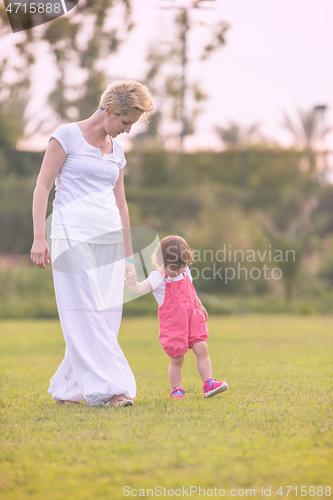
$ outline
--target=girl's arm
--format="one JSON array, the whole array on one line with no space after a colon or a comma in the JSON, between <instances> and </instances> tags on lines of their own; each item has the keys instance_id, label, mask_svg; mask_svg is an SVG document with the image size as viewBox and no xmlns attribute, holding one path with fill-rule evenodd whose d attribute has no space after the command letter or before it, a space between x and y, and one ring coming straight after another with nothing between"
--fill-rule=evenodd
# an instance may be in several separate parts
<instances>
[{"instance_id":1,"label":"girl's arm","mask_svg":"<svg viewBox=\"0 0 333 500\"><path fill-rule=\"evenodd\" d=\"M119 210L123 228L124 248L125 253L125 257L133 258L133 253L130 229L129 213L125 195L124 180L124 169L120 169L119 176L113 191L115 196L117 206ZM134 285L136 282L136 273L134 263L125 261L125 285Z\"/></svg>"},{"instance_id":2,"label":"girl's arm","mask_svg":"<svg viewBox=\"0 0 333 500\"><path fill-rule=\"evenodd\" d=\"M129 285L129 288L135 293L141 293L150 291L148 285L146 281L143 281L139 283L137 282L133 285Z\"/></svg>"},{"instance_id":3,"label":"girl's arm","mask_svg":"<svg viewBox=\"0 0 333 500\"><path fill-rule=\"evenodd\" d=\"M202 304L200 300L196 294L196 301L200 309L204 316L206 322L208 319L208 315L207 311L203 305Z\"/></svg>"},{"instance_id":4,"label":"girl's arm","mask_svg":"<svg viewBox=\"0 0 333 500\"><path fill-rule=\"evenodd\" d=\"M49 250L46 239L45 232L45 222L49 193L58 174L66 159L66 154L58 141L54 138L49 141L41 167L33 197L33 216L34 238L33 244L31 250L31 258L41 270L46 268L45 263L50 263Z\"/></svg>"}]
</instances>

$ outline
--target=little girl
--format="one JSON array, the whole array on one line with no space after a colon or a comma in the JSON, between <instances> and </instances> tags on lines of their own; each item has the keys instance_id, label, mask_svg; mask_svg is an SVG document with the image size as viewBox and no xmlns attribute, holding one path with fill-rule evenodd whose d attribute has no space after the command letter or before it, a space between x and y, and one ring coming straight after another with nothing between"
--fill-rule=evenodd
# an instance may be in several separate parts
<instances>
[{"instance_id":1,"label":"little girl","mask_svg":"<svg viewBox=\"0 0 333 500\"><path fill-rule=\"evenodd\" d=\"M147 279L128 287L135 293L151 291L154 295L158 303L158 315L160 323L159 339L165 351L170 358L170 363L168 373L171 386L171 398L184 399L185 390L181 386L184 356L188 349L192 349L197 357L197 368L203 382L203 393L205 397L211 397L227 390L228 386L226 382L218 382L212 376L212 368L207 346L208 332L206 325L208 315L197 295L192 283L192 279L189 267L193 260L193 255L186 241L178 236L169 236L161 240L153 255L153 262L158 270L150 273Z\"/></svg>"}]
</instances>

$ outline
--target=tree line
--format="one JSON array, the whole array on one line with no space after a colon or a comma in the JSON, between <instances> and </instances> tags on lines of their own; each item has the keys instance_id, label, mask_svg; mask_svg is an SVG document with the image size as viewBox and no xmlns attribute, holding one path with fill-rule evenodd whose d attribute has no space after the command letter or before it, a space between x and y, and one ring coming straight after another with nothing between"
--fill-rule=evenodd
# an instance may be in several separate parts
<instances>
[{"instance_id":1,"label":"tree line","mask_svg":"<svg viewBox=\"0 0 333 500\"><path fill-rule=\"evenodd\" d=\"M290 298L298 282L306 282L307 277L321 282L321 286L333 286L333 263L330 255L333 227L333 186L327 183L323 185L315 170L300 169L304 152L295 149L267 148L253 146L215 153L210 151L187 154L163 150L133 150L127 154L125 184L132 225L150 226L157 230L161 237L170 234L181 234L189 241L192 247L203 255L209 250L214 256L225 247L245 252L254 251L256 255L266 255L264 259L256 259L255 264L249 260L241 263L249 272L260 264L281 269L284 276L278 280L267 280L263 274L258 278L246 279L245 272L238 278L226 282L216 274L216 266L219 262L198 261L195 265L198 271L198 284L202 290L227 293L262 293L274 290L284 291L286 297ZM7 170L1 174L0 193L0 254L29 254L32 238L31 202L33 190L43 154L14 151L12 155L7 152ZM271 262L269 252L293 250L297 258ZM221 267L233 269L237 272L238 261L227 256ZM51 193L48 211L51 212L53 195Z\"/></svg>"},{"instance_id":2,"label":"tree line","mask_svg":"<svg viewBox=\"0 0 333 500\"><path fill-rule=\"evenodd\" d=\"M128 164L125 180L132 224L153 226L161 237L171 233L183 234L199 255L218 255L225 248L266 256L257 262L241 262L241 271L238 277L238 262L228 256L221 266L218 260L207 263L201 259L196 262L197 283L202 291L231 294L263 294L271 291L283 294L289 300L297 291L311 289L319 293L333 286L333 261L331 257L333 222L333 189L328 180L327 151L317 149L331 130L324 125L325 106L317 106L307 110L298 110L298 122L285 113L283 124L294 137L295 147L282 148L262 135L258 123L243 127L234 122L214 129L225 149L218 153L212 151L185 153L176 148L171 151L165 147L170 137L163 132L163 120L167 118L181 134L193 133L201 104L207 97L199 82L186 82L188 114L184 117L184 75L188 61L184 55L185 42L188 31L193 27L187 11L176 12L174 39L167 44L150 47L147 54L147 73L143 79L149 86L160 109L153 115L147 128L133 140L133 148L127 155ZM31 203L33 190L42 159L42 153L19 151L15 148L19 139L40 130L48 131L60 123L87 118L97 107L100 93L113 77L111 59L133 28L130 0L101 1L81 0L74 16L61 17L34 30L27 30L15 38L10 57L6 51L1 52L0 116L0 254L29 254L32 238ZM42 43L57 69L53 89L37 117L32 117L27 113L33 72ZM212 35L211 42L203 48L202 60L228 43L228 23L220 20L208 27ZM268 279L269 251L295 251L295 260L273 262L282 272L282 278ZM3 5L0 9L0 34L5 37L11 34ZM236 279L225 279L226 267L228 276L236 275ZM48 210L50 214L52 202L51 193ZM259 277L255 267L262 271Z\"/></svg>"}]
</instances>

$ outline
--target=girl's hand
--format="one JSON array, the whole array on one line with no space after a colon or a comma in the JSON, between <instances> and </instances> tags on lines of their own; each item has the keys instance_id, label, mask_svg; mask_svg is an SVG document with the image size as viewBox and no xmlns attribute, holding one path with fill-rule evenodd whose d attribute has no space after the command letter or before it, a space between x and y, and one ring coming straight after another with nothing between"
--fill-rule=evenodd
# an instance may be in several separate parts
<instances>
[{"instance_id":1,"label":"girl's hand","mask_svg":"<svg viewBox=\"0 0 333 500\"><path fill-rule=\"evenodd\" d=\"M209 320L208 319L208 315L207 311L203 305L202 304L199 298L197 297L199 296L196 296L196 300L198 307L199 305L200 310L202 313L204 317L205 321Z\"/></svg>"},{"instance_id":2,"label":"girl's hand","mask_svg":"<svg viewBox=\"0 0 333 500\"><path fill-rule=\"evenodd\" d=\"M205 321L209 320L208 319L208 315L207 311L203 305L201 303L200 309L204 317Z\"/></svg>"},{"instance_id":3,"label":"girl's hand","mask_svg":"<svg viewBox=\"0 0 333 500\"><path fill-rule=\"evenodd\" d=\"M50 264L50 259L49 248L47 242L45 238L41 239L35 239L32 246L31 251L31 259L33 263L37 265L40 269L46 269L46 263Z\"/></svg>"},{"instance_id":4,"label":"girl's hand","mask_svg":"<svg viewBox=\"0 0 333 500\"><path fill-rule=\"evenodd\" d=\"M134 263L127 261L125 261L125 285L129 286L134 285L137 281L137 277L135 268Z\"/></svg>"}]
</instances>

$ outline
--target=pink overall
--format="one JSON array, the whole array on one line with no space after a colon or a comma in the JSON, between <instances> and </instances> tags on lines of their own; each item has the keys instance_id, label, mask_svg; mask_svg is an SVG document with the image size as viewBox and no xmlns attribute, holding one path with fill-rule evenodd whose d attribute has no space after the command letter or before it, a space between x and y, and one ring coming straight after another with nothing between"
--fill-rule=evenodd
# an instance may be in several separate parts
<instances>
[{"instance_id":1,"label":"pink overall","mask_svg":"<svg viewBox=\"0 0 333 500\"><path fill-rule=\"evenodd\" d=\"M184 355L190 347L190 350L196 342L207 341L209 334L204 317L196 301L196 292L189 278L183 272L184 278L177 281L173 281L165 277L165 296L163 304L158 308L158 315L160 322L160 330L159 339L165 351L170 357L174 357Z\"/></svg>"}]
</instances>

